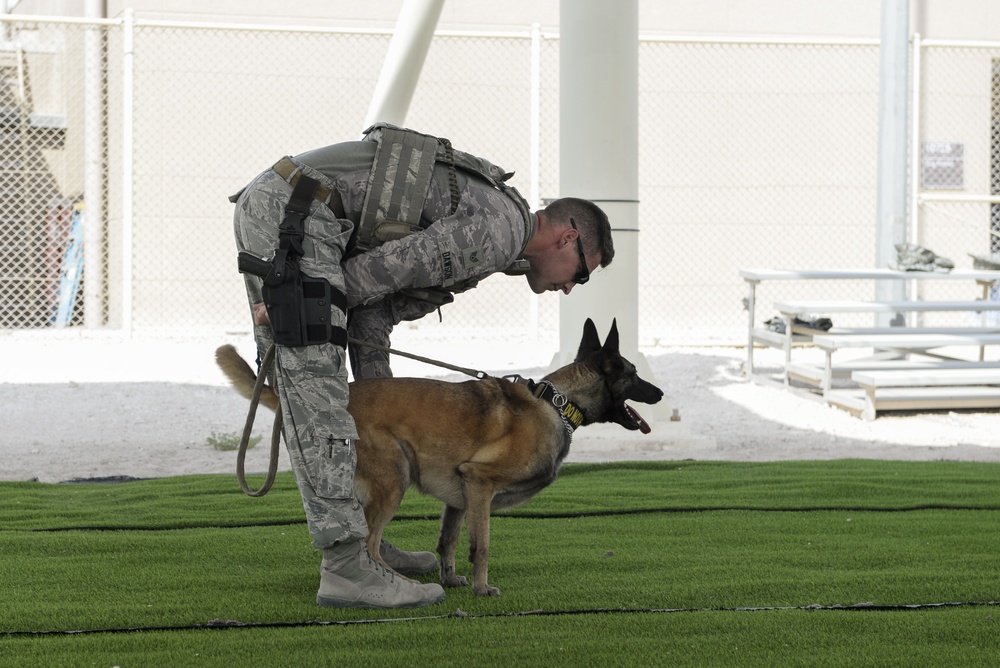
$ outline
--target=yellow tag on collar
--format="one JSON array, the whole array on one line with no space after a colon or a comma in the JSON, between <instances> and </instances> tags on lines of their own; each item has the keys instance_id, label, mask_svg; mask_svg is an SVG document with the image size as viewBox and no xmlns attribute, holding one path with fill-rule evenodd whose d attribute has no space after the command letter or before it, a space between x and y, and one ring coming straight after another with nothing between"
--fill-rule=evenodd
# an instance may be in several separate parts
<instances>
[{"instance_id":1,"label":"yellow tag on collar","mask_svg":"<svg viewBox=\"0 0 1000 668\"><path fill-rule=\"evenodd\" d=\"M572 403L568 402L562 410L563 414L571 423L574 429L578 428L582 423L584 419L583 413Z\"/></svg>"}]
</instances>

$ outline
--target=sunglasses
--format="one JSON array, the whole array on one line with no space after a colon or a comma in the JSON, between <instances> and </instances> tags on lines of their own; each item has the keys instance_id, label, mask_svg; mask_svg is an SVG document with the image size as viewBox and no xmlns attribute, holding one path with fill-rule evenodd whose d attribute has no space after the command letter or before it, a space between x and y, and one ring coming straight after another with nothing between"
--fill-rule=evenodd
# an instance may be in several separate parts
<instances>
[{"instance_id":1,"label":"sunglasses","mask_svg":"<svg viewBox=\"0 0 1000 668\"><path fill-rule=\"evenodd\" d=\"M578 253L579 253L581 267L573 278L573 282L578 285L585 284L589 279L590 275L584 250L581 236L573 218L570 218L570 222L573 229L577 231L578 235L576 239Z\"/></svg>"}]
</instances>

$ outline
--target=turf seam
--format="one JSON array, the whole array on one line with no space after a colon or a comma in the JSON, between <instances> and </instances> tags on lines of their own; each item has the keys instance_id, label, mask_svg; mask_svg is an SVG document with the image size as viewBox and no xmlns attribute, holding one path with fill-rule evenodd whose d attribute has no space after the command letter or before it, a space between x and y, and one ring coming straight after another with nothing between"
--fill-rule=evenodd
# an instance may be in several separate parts
<instances>
[{"instance_id":1,"label":"turf seam","mask_svg":"<svg viewBox=\"0 0 1000 668\"><path fill-rule=\"evenodd\" d=\"M661 514L732 512L801 513L815 512L900 513L934 510L1000 512L1000 506L970 506L943 504L922 504L918 505L890 508L878 508L859 506L813 506L777 508L742 506L694 507L677 507L574 512L570 513L500 513L491 515L495 519L564 519ZM164 526L139 526L131 525L110 526L92 525L25 529L0 527L0 531L33 533L80 531L172 531L198 529L238 529L260 527L292 526L306 524L304 519L232 524L211 524ZM439 521L439 515L413 515L393 517L393 522L410 521Z\"/></svg>"},{"instance_id":2,"label":"turf seam","mask_svg":"<svg viewBox=\"0 0 1000 668\"><path fill-rule=\"evenodd\" d=\"M662 508L632 509L597 511L582 511L570 513L534 513L522 512L506 514L501 513L492 515L494 517L535 519L555 518L600 517L625 515L718 512L764 512L785 513L826 512L833 511L887 513L908 512L931 510L944 510L971 511L975 510L1000 511L1000 506L970 506L950 504L918 504L920 505L881 508L862 506L807 506L776 508L748 506L666 507Z\"/></svg>"},{"instance_id":3,"label":"turf seam","mask_svg":"<svg viewBox=\"0 0 1000 668\"><path fill-rule=\"evenodd\" d=\"M70 630L0 631L0 637L22 637L67 636L101 634L120 634L204 630L298 628L403 622L434 621L456 618L490 619L517 617L622 614L659 614L725 612L745 613L778 611L895 612L906 612L918 610L1000 606L1000 601L960 601L910 604L877 604L866 602L847 606L838 604L826 606L818 604L803 606L746 606L724 607L652 608L598 608L567 610L537 610L479 614L463 612L460 608L448 614L410 617L340 620L309 620L297 622L246 622L216 619L203 624Z\"/></svg>"}]
</instances>

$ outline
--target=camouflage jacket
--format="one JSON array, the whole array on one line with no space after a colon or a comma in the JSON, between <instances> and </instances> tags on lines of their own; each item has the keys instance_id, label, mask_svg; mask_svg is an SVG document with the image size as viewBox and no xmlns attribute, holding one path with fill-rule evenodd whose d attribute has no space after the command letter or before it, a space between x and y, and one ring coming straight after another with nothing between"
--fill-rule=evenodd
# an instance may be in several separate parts
<instances>
[{"instance_id":1,"label":"camouflage jacket","mask_svg":"<svg viewBox=\"0 0 1000 668\"><path fill-rule=\"evenodd\" d=\"M458 173L459 203L453 215L447 168L440 164L435 166L431 187L421 215L422 232L386 242L371 250L350 257L343 262L348 307L373 303L404 289L433 287L458 288L509 267L521 254L535 225L534 214L526 227L522 211L512 199L482 179L463 173ZM295 159L327 175L334 183L341 196L346 216L356 224L360 220L376 145L370 140L337 144L300 154Z\"/></svg>"}]
</instances>

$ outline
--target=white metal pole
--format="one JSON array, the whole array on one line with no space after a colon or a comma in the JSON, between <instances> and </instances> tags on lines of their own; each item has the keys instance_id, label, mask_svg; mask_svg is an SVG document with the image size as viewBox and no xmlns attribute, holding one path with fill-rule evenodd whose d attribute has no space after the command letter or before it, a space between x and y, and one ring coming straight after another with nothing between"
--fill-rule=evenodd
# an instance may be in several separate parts
<instances>
[{"instance_id":1,"label":"white metal pole","mask_svg":"<svg viewBox=\"0 0 1000 668\"><path fill-rule=\"evenodd\" d=\"M84 32L84 227L84 325L88 328L97 328L103 324L103 281L105 210L103 198L104 188L104 164L103 135L104 117L103 94L103 25L88 25ZM103 0L87 0L85 11L86 17L103 19Z\"/></svg>"},{"instance_id":2,"label":"white metal pole","mask_svg":"<svg viewBox=\"0 0 1000 668\"><path fill-rule=\"evenodd\" d=\"M880 54L880 85L875 267L884 268L896 260L895 245L906 242L907 116L909 48L909 0L883 0ZM905 298L905 287L901 281L876 281L875 292L877 301L901 300ZM877 314L876 321L880 326L904 323L902 314Z\"/></svg>"},{"instance_id":3,"label":"white metal pole","mask_svg":"<svg viewBox=\"0 0 1000 668\"><path fill-rule=\"evenodd\" d=\"M124 11L123 32L123 72L122 91L123 99L122 142L123 146L122 165L122 301L122 333L126 338L131 336L133 324L133 214L134 162L133 158L134 142L134 13L130 7Z\"/></svg>"},{"instance_id":4,"label":"white metal pole","mask_svg":"<svg viewBox=\"0 0 1000 668\"><path fill-rule=\"evenodd\" d=\"M445 0L404 0L393 36L374 92L372 101L364 124L365 128L376 122L388 122L397 125L403 124Z\"/></svg>"}]
</instances>

